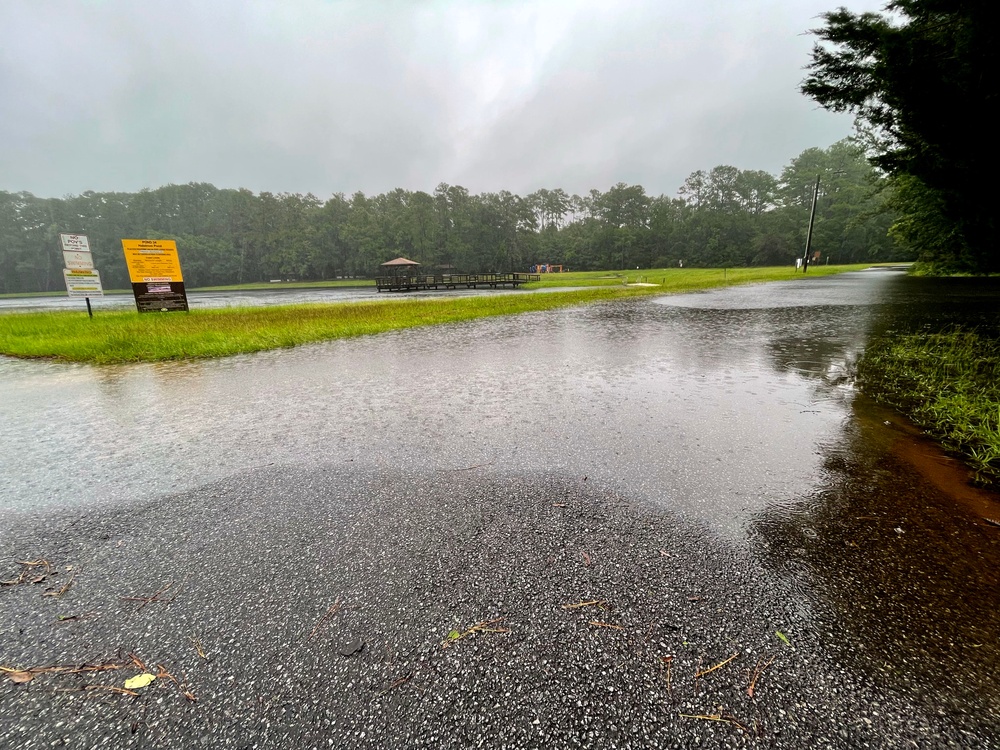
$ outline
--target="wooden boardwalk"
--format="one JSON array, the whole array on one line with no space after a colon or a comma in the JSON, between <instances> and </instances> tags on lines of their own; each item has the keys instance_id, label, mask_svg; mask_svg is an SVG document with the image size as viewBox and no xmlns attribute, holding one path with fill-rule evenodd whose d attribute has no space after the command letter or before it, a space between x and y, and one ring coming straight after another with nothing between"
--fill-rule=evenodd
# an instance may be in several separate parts
<instances>
[{"instance_id":1,"label":"wooden boardwalk","mask_svg":"<svg viewBox=\"0 0 1000 750\"><path fill-rule=\"evenodd\" d=\"M455 274L376 277L376 286L378 291L402 292L437 289L476 288L484 287L493 288L509 286L515 288L521 284L540 281L540 276L536 274L516 273L490 273L488 274Z\"/></svg>"}]
</instances>

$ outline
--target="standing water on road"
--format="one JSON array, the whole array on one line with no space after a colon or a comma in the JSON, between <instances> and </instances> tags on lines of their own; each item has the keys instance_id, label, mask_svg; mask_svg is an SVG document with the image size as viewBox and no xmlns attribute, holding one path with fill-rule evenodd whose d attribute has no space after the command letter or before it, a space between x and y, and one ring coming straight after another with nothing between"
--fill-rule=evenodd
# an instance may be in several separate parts
<instances>
[{"instance_id":1,"label":"standing water on road","mask_svg":"<svg viewBox=\"0 0 1000 750\"><path fill-rule=\"evenodd\" d=\"M399 332L220 360L103 367L0 359L0 520L25 527L44 514L63 517L164 504L213 484L265 472L331 471L331 476L389 475L402 487L429 481L476 484L483 477L542 477L616 493L642 513L679 518L706 538L746 553L786 587L802 620L840 662L924 705L941 704L980 733L998 720L998 533L909 464L898 448L921 441L854 391L850 375L872 329L923 299L922 283L895 271L872 271L830 277L602 304Z\"/></svg>"},{"instance_id":2,"label":"standing water on road","mask_svg":"<svg viewBox=\"0 0 1000 750\"><path fill-rule=\"evenodd\" d=\"M852 395L844 376L862 347L875 310L871 295L892 282L891 274L857 274L798 285L756 286L491 319L210 361L98 367L1 359L0 374L6 396L0 417L8 446L0 481L8 509L28 509L118 500L181 490L242 470L271 464L344 462L443 470L487 463L499 470L580 473L627 488L657 507L681 511L728 533L737 533L755 511L811 491L823 471L821 448L839 439ZM816 295L824 304L805 308L809 295Z\"/></svg>"}]
</instances>

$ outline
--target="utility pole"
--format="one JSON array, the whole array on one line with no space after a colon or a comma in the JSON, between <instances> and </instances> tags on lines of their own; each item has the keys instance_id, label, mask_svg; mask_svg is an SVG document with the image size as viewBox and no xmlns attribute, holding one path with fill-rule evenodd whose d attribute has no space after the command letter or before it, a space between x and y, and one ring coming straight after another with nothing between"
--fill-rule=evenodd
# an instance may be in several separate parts
<instances>
[{"instance_id":1,"label":"utility pole","mask_svg":"<svg viewBox=\"0 0 1000 750\"><path fill-rule=\"evenodd\" d=\"M804 255L803 260L803 273L807 273L815 217L820 183L821 174L818 174L816 179L809 221Z\"/></svg>"}]
</instances>

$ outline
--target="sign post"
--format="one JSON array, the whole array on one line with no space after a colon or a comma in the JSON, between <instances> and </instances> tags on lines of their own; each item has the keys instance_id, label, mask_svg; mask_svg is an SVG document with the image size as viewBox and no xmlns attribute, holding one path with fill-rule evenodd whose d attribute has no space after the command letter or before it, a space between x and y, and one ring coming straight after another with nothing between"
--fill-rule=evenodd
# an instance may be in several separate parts
<instances>
[{"instance_id":1,"label":"sign post","mask_svg":"<svg viewBox=\"0 0 1000 750\"><path fill-rule=\"evenodd\" d=\"M85 297L88 315L92 320L93 314L90 300L90 296L103 296L103 288L99 273L95 268L89 246L89 241L86 235L60 233L60 241L64 258L64 279L69 297Z\"/></svg>"},{"instance_id":2,"label":"sign post","mask_svg":"<svg viewBox=\"0 0 1000 750\"><path fill-rule=\"evenodd\" d=\"M146 240L122 239L122 245L129 272L136 304L138 312L167 311L188 311L189 309L175 240Z\"/></svg>"}]
</instances>

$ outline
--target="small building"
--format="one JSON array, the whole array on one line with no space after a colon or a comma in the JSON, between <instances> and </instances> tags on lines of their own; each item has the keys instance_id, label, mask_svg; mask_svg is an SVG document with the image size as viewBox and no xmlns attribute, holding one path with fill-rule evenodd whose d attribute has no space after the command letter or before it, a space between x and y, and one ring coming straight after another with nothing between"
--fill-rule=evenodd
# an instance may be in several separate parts
<instances>
[{"instance_id":1,"label":"small building","mask_svg":"<svg viewBox=\"0 0 1000 750\"><path fill-rule=\"evenodd\" d=\"M451 273L421 274L416 270L422 265L415 261L401 257L380 264L387 274L375 277L376 287L379 292L385 291L398 292L446 289L454 289L461 287L474 289L481 288L495 288L507 286L515 288L522 284L540 280L538 275L509 273L457 274Z\"/></svg>"},{"instance_id":2,"label":"small building","mask_svg":"<svg viewBox=\"0 0 1000 750\"><path fill-rule=\"evenodd\" d=\"M381 267L387 270L390 276L398 278L403 277L408 277L415 274L414 272L421 264L418 262L407 259L403 257L400 257L380 264Z\"/></svg>"}]
</instances>

